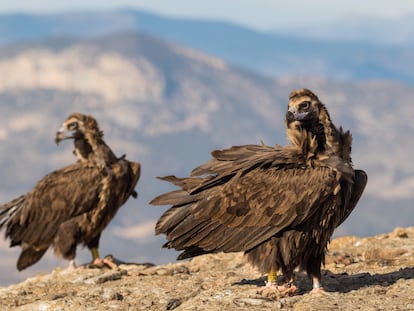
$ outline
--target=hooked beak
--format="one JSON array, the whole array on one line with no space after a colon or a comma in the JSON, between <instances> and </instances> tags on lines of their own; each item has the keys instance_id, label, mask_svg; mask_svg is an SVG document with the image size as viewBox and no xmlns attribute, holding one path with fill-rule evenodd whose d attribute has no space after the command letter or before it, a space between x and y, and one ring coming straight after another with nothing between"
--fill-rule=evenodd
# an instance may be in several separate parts
<instances>
[{"instance_id":1,"label":"hooked beak","mask_svg":"<svg viewBox=\"0 0 414 311\"><path fill-rule=\"evenodd\" d=\"M66 128L62 127L57 131L55 138L55 143L58 144L63 140L67 139L71 139L74 138L73 134L65 129Z\"/></svg>"},{"instance_id":2,"label":"hooked beak","mask_svg":"<svg viewBox=\"0 0 414 311\"><path fill-rule=\"evenodd\" d=\"M293 106L289 108L286 114L286 120L289 122L296 121L300 121L306 118L306 116L310 113L308 112L299 112L296 106Z\"/></svg>"}]
</instances>

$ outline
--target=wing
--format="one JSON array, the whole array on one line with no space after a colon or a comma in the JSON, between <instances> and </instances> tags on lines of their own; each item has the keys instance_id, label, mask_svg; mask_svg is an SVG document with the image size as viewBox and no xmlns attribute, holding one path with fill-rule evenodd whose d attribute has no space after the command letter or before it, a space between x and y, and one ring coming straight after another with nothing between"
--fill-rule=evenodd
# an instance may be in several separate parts
<instances>
[{"instance_id":1,"label":"wing","mask_svg":"<svg viewBox=\"0 0 414 311\"><path fill-rule=\"evenodd\" d=\"M96 206L99 200L99 195L102 189L102 182L103 176L100 170L96 168L83 163L78 162L46 175L43 179L39 181L32 191L26 194L24 200L20 200L20 205L12 218L8 220L6 234L12 240L12 244L27 244L37 246L45 246L50 244L57 229L61 223L71 218L91 210Z\"/></svg>"},{"instance_id":2,"label":"wing","mask_svg":"<svg viewBox=\"0 0 414 311\"><path fill-rule=\"evenodd\" d=\"M281 231L296 228L311 217L326 200L332 198L334 190L338 185L335 172L331 169L324 167L271 167L256 165L246 171L239 171L229 178L220 182L208 181L209 187L204 186L203 190L191 193L181 190L171 192L171 201L175 205L162 216L156 226L156 234L163 233L167 235L167 247L172 247L178 250L188 249L189 253L195 247L206 252L217 252L246 251L258 245ZM159 197L163 203L168 204L168 194ZM159 203L157 197L152 203Z\"/></svg>"},{"instance_id":3,"label":"wing","mask_svg":"<svg viewBox=\"0 0 414 311\"><path fill-rule=\"evenodd\" d=\"M352 209L355 207L359 200L366 186L368 178L367 174L364 171L360 170L355 170L355 179L353 187L352 195L349 204Z\"/></svg>"},{"instance_id":4,"label":"wing","mask_svg":"<svg viewBox=\"0 0 414 311\"><path fill-rule=\"evenodd\" d=\"M274 166L281 165L285 166L289 164L296 164L303 161L303 150L295 146L282 147L278 146L273 147L264 145L243 145L241 146L234 146L230 148L222 150L214 150L212 153L213 159L203 164L196 168L191 172L191 176L214 175L221 175L224 173L235 172L249 167L264 166Z\"/></svg>"},{"instance_id":5,"label":"wing","mask_svg":"<svg viewBox=\"0 0 414 311\"><path fill-rule=\"evenodd\" d=\"M117 204L119 207L124 204L131 195L135 197L138 196L134 189L136 186L140 177L141 167L139 163L126 160L123 159L112 165L112 169L115 176L111 192L116 198L118 202Z\"/></svg>"},{"instance_id":6,"label":"wing","mask_svg":"<svg viewBox=\"0 0 414 311\"><path fill-rule=\"evenodd\" d=\"M260 167L286 167L290 165L296 166L305 165L303 155L298 148L280 147L281 146L272 147L261 145L245 145L241 146L234 146L230 148L222 150L216 150L212 152L214 158L194 169L191 173L191 177L185 178L178 178L172 175L158 178L172 183L182 189L157 196L149 203L155 205L184 204L195 200L190 197L185 201L180 201L187 192L194 194L221 184L225 183L232 178L239 172L245 172Z\"/></svg>"},{"instance_id":7,"label":"wing","mask_svg":"<svg viewBox=\"0 0 414 311\"><path fill-rule=\"evenodd\" d=\"M355 173L353 182L350 186L350 192L344 200L345 204L343 205L345 206L343 214L340 219L336 227L343 223L346 220L353 210L361 197L367 183L367 179L368 179L367 175L364 171L360 170L355 170L354 173Z\"/></svg>"},{"instance_id":8,"label":"wing","mask_svg":"<svg viewBox=\"0 0 414 311\"><path fill-rule=\"evenodd\" d=\"M92 212L88 213L87 220L89 220L82 225L82 231L88 236L93 237L104 230L104 229L115 216L120 207L127 201L130 196L136 194L134 189L140 176L140 163L132 162L125 160L119 160L119 161L111 165L111 168L106 178L101 197L103 204L99 204Z\"/></svg>"},{"instance_id":9,"label":"wing","mask_svg":"<svg viewBox=\"0 0 414 311\"><path fill-rule=\"evenodd\" d=\"M205 181L207 179L201 178L192 177L186 178L176 178L178 177L171 175L167 175L169 176L160 177L156 177L159 179L170 182L175 185L186 191L192 192L190 190L195 188ZM159 204L162 205L164 204Z\"/></svg>"}]
</instances>

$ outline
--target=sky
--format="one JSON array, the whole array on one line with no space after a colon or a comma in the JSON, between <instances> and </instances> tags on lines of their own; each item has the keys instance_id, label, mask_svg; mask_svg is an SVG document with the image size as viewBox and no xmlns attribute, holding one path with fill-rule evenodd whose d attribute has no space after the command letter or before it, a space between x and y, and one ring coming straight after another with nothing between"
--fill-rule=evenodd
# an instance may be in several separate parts
<instances>
[{"instance_id":1,"label":"sky","mask_svg":"<svg viewBox=\"0 0 414 311\"><path fill-rule=\"evenodd\" d=\"M374 18L398 19L410 15L414 15L414 1L406 0L352 0L342 1L320 0L313 1L305 0L212 0L205 1L185 0L28 0L0 0L0 13L22 12L41 13L86 10L104 10L128 7L145 10L168 16L178 17L223 20L247 26L261 30L273 30L287 27L329 23L333 21L346 21L347 18L356 16Z\"/></svg>"}]
</instances>

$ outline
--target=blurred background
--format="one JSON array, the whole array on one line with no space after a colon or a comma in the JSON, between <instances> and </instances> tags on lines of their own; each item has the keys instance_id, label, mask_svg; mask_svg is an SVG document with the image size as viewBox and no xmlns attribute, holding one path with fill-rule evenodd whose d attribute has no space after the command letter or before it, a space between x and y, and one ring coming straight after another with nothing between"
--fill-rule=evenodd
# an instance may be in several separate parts
<instances>
[{"instance_id":1,"label":"blurred background","mask_svg":"<svg viewBox=\"0 0 414 311\"><path fill-rule=\"evenodd\" d=\"M366 236L391 231L395 226L413 226L414 163L412 159L414 126L414 2L378 0L335 2L330 1L228 0L193 1L187 0L117 1L39 0L24 1L1 0L0 8L0 202L6 202L32 189L36 182L49 172L75 161L71 141L55 146L54 135L69 114L75 111L94 115L99 122L108 143L119 157L126 152L128 159L141 162L143 171L137 189L139 197L126 203L101 237L101 255L111 254L125 261L161 264L175 260L177 252L160 248L166 238L154 235L154 224L166 207L151 206L147 203L156 195L174 188L154 177L170 174L185 176L196 166L209 159L211 150L252 143L285 144L284 117L289 93L292 89L304 87L312 89L327 106L335 124L351 130L354 138L353 153L354 166L368 172L369 181L362 199L349 219L336 231L335 236L349 235ZM50 250L39 263L20 273L14 266L21 249L8 247L8 241L0 240L0 287L40 273L47 273L57 266L66 267L68 262L57 259ZM78 249L77 263L90 261L89 251Z\"/></svg>"}]
</instances>

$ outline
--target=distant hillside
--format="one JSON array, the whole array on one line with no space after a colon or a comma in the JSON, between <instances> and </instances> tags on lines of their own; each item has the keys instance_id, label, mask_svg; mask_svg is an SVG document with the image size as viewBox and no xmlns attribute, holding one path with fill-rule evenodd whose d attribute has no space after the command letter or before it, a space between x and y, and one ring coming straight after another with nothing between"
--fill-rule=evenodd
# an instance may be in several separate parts
<instances>
[{"instance_id":1,"label":"distant hillside","mask_svg":"<svg viewBox=\"0 0 414 311\"><path fill-rule=\"evenodd\" d=\"M322 76L339 79L386 79L414 83L414 73L411 69L411 65L414 61L414 47L410 44L396 46L392 45L378 44L376 40L362 40L357 36L355 40L344 40L342 34L337 37L331 35L328 39L311 39L306 36L309 30L303 32L291 30L281 33L263 33L232 24L216 21L190 20L169 18L141 11L126 10L102 12L81 12L46 15L30 15L18 14L0 15L0 43L6 44L12 42L34 40L61 36L90 37L124 31L139 31L166 40L187 46L221 58L232 64L268 75L274 76L293 75ZM359 26L359 34L369 36L374 30ZM402 25L397 29L394 22L394 37L408 29ZM378 30L376 36L384 36L383 32ZM341 28L337 25L331 29ZM323 25L325 29L331 25Z\"/></svg>"},{"instance_id":2,"label":"distant hillside","mask_svg":"<svg viewBox=\"0 0 414 311\"><path fill-rule=\"evenodd\" d=\"M147 35L136 33L125 33L90 39L52 39L31 43L21 43L0 49L0 165L3 177L0 181L0 201L5 202L28 190L45 174L74 160L69 142L56 146L53 138L62 121L73 111L88 112L97 118L108 142L118 155L127 154L128 158L142 162L143 173L137 189L139 193L138 200L129 200L102 237L102 254L112 253L119 258L127 261L160 263L173 260L176 252L160 249L165 237L154 237L154 222L165 209L147 205L153 197L171 188L154 177L167 174L186 175L194 167L210 158L209 152L213 149L248 143L285 144L284 117L289 92L294 88L307 87L313 89L327 106L335 123L351 130L354 137L353 155L355 166L367 170L369 177L367 189L357 209L338 231L338 235L348 234L369 235L392 230L397 225L409 226L413 220L412 202L414 194L414 165L411 160L414 111L412 101L414 90L409 86L387 82L336 82L325 79L300 80L292 78L272 79L237 68L222 60L176 44L164 42ZM11 283L40 271L48 271L57 264L67 265L58 261L50 254L36 266L22 273L13 270L18 250L9 249L5 241L0 246L0 270L9 272L2 277L1 283ZM88 252L81 252L80 261L90 260Z\"/></svg>"},{"instance_id":3,"label":"distant hillside","mask_svg":"<svg viewBox=\"0 0 414 311\"><path fill-rule=\"evenodd\" d=\"M375 43L384 45L405 46L414 47L414 29L413 16L409 13L408 15L395 17L392 16L388 17L359 16L357 15L352 17L348 16L346 18L334 21L335 22L317 24L312 27L298 27L292 26L285 30L285 32L297 36L323 40L357 41Z\"/></svg>"}]
</instances>

